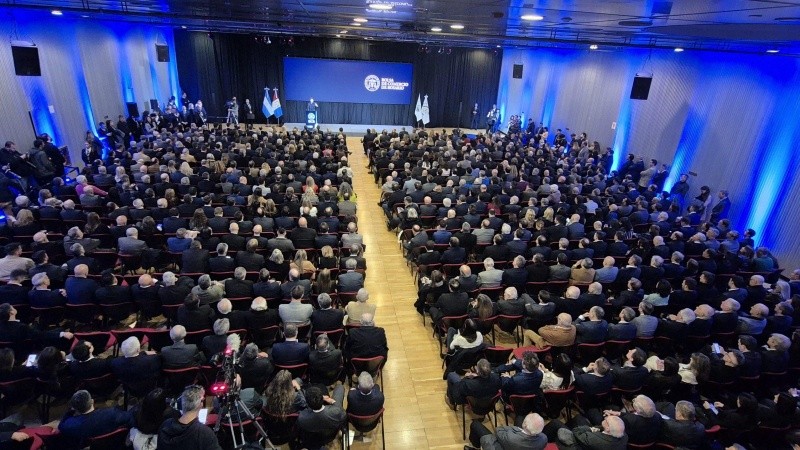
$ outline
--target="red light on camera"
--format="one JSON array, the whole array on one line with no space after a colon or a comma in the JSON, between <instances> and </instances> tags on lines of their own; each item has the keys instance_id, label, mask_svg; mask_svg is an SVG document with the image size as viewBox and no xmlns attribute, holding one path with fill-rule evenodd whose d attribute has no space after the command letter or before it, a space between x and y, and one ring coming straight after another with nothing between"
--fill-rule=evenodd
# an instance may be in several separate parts
<instances>
[{"instance_id":1,"label":"red light on camera","mask_svg":"<svg viewBox=\"0 0 800 450\"><path fill-rule=\"evenodd\" d=\"M228 387L226 383L224 382L218 382L211 385L210 390L213 395L217 395L217 396L226 394L228 391Z\"/></svg>"}]
</instances>

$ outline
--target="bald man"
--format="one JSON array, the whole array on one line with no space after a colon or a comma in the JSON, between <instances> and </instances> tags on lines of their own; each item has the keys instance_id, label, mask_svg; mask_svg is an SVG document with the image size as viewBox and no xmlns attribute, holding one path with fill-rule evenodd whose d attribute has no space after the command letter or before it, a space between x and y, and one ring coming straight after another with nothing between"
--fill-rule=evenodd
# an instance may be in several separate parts
<instances>
[{"instance_id":1,"label":"bald man","mask_svg":"<svg viewBox=\"0 0 800 450\"><path fill-rule=\"evenodd\" d=\"M131 286L131 295L134 302L137 303L145 318L152 317L159 314L160 307L159 286L156 280L149 274L139 276L138 283Z\"/></svg>"},{"instance_id":2,"label":"bald man","mask_svg":"<svg viewBox=\"0 0 800 450\"><path fill-rule=\"evenodd\" d=\"M505 426L497 428L494 435L478 420L473 420L470 429L470 441L472 445L464 448L475 449L479 448L497 450L495 449L506 450L516 449L543 450L547 444L547 437L543 434L544 422L543 418L537 413L531 413L524 417L520 426Z\"/></svg>"},{"instance_id":3,"label":"bald man","mask_svg":"<svg viewBox=\"0 0 800 450\"><path fill-rule=\"evenodd\" d=\"M609 415L604 418L600 427L592 427L585 425L578 426L570 430L562 425L556 420L551 422L547 427L559 426L557 437L557 442L559 449L592 449L615 450L626 450L627 446L628 438L625 432L625 425L623 421L620 417Z\"/></svg>"},{"instance_id":4,"label":"bald man","mask_svg":"<svg viewBox=\"0 0 800 450\"><path fill-rule=\"evenodd\" d=\"M298 221L298 226L290 234L290 239L296 248L314 248L315 246L316 230L308 227L308 222L305 217L301 217Z\"/></svg>"},{"instance_id":5,"label":"bald man","mask_svg":"<svg viewBox=\"0 0 800 450\"><path fill-rule=\"evenodd\" d=\"M65 283L65 289L67 293L67 304L72 305L84 305L96 303L95 297L95 293L98 288L97 284L93 279L88 279L89 269L86 264L78 264L74 270L74 277L69 277Z\"/></svg>"}]
</instances>

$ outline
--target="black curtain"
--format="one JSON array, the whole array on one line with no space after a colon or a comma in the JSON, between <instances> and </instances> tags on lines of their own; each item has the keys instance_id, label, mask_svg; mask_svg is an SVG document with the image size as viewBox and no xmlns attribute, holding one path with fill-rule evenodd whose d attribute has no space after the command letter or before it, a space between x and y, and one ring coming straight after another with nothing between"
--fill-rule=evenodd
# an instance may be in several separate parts
<instances>
[{"instance_id":1,"label":"black curtain","mask_svg":"<svg viewBox=\"0 0 800 450\"><path fill-rule=\"evenodd\" d=\"M431 122L427 126L468 126L473 103L478 102L483 116L496 100L502 59L502 53L498 50L455 48L439 53L436 47L429 52L420 52L418 44L384 42L349 39L295 37L291 46L284 41L264 44L251 35L190 32L175 29L175 41L180 84L192 101L202 99L209 114L213 116L225 116L225 101L235 95L241 104L248 98L255 109L258 122L267 122L261 111L265 87L278 87L284 116L283 122L304 122L305 102L284 100L283 94L283 58L287 56L302 57L412 63L413 67L412 98L408 105L395 105L327 102L320 103L319 116L321 123L414 125L414 110L418 94L428 95Z\"/></svg>"}]
</instances>

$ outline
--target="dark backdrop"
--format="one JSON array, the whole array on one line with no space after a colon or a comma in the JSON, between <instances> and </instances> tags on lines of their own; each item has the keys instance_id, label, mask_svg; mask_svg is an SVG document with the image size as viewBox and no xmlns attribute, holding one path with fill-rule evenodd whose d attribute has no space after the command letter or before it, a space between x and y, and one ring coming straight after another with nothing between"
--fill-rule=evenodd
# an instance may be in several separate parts
<instances>
[{"instance_id":1,"label":"dark backdrop","mask_svg":"<svg viewBox=\"0 0 800 450\"><path fill-rule=\"evenodd\" d=\"M175 29L175 41L180 84L192 101L202 99L209 114L213 116L225 116L225 100L235 95L241 104L249 97L259 123L267 121L261 112L264 86L278 87L283 111L282 122L304 122L305 102L286 101L283 96L283 56L413 63L412 103L408 105L391 105L344 103L320 103L319 113L321 123L412 125L415 121L414 110L418 94L428 94L431 121L428 126L468 126L472 104L479 103L483 115L496 100L502 57L501 50L452 48L451 53L438 53L438 48L432 48L430 53L420 52L418 44L369 41L358 39L338 39L303 37L295 37L293 46L275 42L270 45L259 42L251 35L192 32ZM459 101L463 103L459 117ZM335 74L320 74L320 76L335 76Z\"/></svg>"}]
</instances>

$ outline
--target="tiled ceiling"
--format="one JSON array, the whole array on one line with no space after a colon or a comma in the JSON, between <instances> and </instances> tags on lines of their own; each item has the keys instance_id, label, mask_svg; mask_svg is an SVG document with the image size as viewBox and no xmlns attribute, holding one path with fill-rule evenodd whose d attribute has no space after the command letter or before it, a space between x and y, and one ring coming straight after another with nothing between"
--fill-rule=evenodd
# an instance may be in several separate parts
<instances>
[{"instance_id":1,"label":"tiled ceiling","mask_svg":"<svg viewBox=\"0 0 800 450\"><path fill-rule=\"evenodd\" d=\"M88 0L46 1L0 0L0 8L12 11L20 9L62 10L65 16L74 16L88 20L121 20L156 23L207 31L259 33L274 35L342 36L346 38L367 38L460 46L496 46L584 45L591 43L607 46L680 47L699 49L760 52L776 47L786 54L800 50L800 1L754 0L554 0L548 1L518 0L341 0L334 2L299 0L136 0L126 1ZM525 15L541 15L541 21L522 20ZM358 26L353 19L367 19ZM375 4L380 5L391 9L374 9ZM453 25L463 25L464 29L453 29Z\"/></svg>"}]
</instances>

